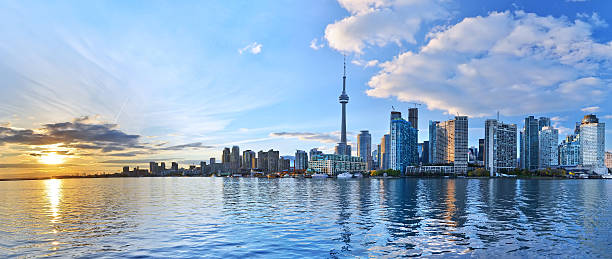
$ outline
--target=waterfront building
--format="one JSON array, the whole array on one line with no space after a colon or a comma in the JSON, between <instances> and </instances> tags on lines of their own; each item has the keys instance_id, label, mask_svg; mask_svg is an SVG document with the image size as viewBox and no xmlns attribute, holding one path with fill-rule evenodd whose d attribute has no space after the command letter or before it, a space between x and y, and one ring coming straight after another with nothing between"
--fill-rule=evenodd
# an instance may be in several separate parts
<instances>
[{"instance_id":1,"label":"waterfront building","mask_svg":"<svg viewBox=\"0 0 612 259\"><path fill-rule=\"evenodd\" d=\"M284 157L280 157L278 161L278 171L289 171L291 167L290 165L291 163L291 159L289 158Z\"/></svg>"},{"instance_id":2,"label":"waterfront building","mask_svg":"<svg viewBox=\"0 0 612 259\"><path fill-rule=\"evenodd\" d=\"M442 123L438 121L430 121L429 124L429 162L432 164L442 164L446 163L446 147L447 141L446 131L444 127L442 127Z\"/></svg>"},{"instance_id":3,"label":"waterfront building","mask_svg":"<svg viewBox=\"0 0 612 259\"><path fill-rule=\"evenodd\" d=\"M595 172L599 174L606 173L604 160L605 158L605 123L599 121L599 120L595 115L591 114L585 116L581 122L580 129L580 162L583 167L590 167Z\"/></svg>"},{"instance_id":4,"label":"waterfront building","mask_svg":"<svg viewBox=\"0 0 612 259\"><path fill-rule=\"evenodd\" d=\"M390 157L391 143L390 134L386 134L381 138L380 151L380 169L385 170L390 168Z\"/></svg>"},{"instance_id":5,"label":"waterfront building","mask_svg":"<svg viewBox=\"0 0 612 259\"><path fill-rule=\"evenodd\" d=\"M605 166L610 169L612 169L612 152L605 152Z\"/></svg>"},{"instance_id":6,"label":"waterfront building","mask_svg":"<svg viewBox=\"0 0 612 259\"><path fill-rule=\"evenodd\" d=\"M412 127L418 130L418 108L409 108L408 113L408 121L411 123Z\"/></svg>"},{"instance_id":7,"label":"waterfront building","mask_svg":"<svg viewBox=\"0 0 612 259\"><path fill-rule=\"evenodd\" d=\"M341 136L340 141L335 148L335 154L351 156L351 146L347 144L346 131L346 105L349 101L349 97L346 93L346 64L344 61L343 87L341 95L339 97L339 101L341 105L342 109L341 128Z\"/></svg>"},{"instance_id":8,"label":"waterfront building","mask_svg":"<svg viewBox=\"0 0 612 259\"><path fill-rule=\"evenodd\" d=\"M322 173L327 174L331 176L335 176L341 173L347 172L352 173L360 173L366 171L366 162L360 157L348 156L344 155L328 154L324 154L322 155L317 155L311 158L311 159L308 163L308 170L314 173Z\"/></svg>"},{"instance_id":9,"label":"waterfront building","mask_svg":"<svg viewBox=\"0 0 612 259\"><path fill-rule=\"evenodd\" d=\"M152 172L150 173L156 175L160 173L160 171L157 163L155 162L150 162L150 167L149 172Z\"/></svg>"},{"instance_id":10,"label":"waterfront building","mask_svg":"<svg viewBox=\"0 0 612 259\"><path fill-rule=\"evenodd\" d=\"M550 126L544 126L539 132L539 169L553 168L558 166L559 155L558 154L558 130Z\"/></svg>"},{"instance_id":11,"label":"waterfront building","mask_svg":"<svg viewBox=\"0 0 612 259\"><path fill-rule=\"evenodd\" d=\"M472 146L468 148L468 162L471 163L476 163L478 154L478 149L474 146Z\"/></svg>"},{"instance_id":12,"label":"waterfront building","mask_svg":"<svg viewBox=\"0 0 612 259\"><path fill-rule=\"evenodd\" d=\"M240 155L240 151L238 146L233 146L231 150L230 161L230 168L232 172L233 173L237 172L240 167L241 162Z\"/></svg>"},{"instance_id":13,"label":"waterfront building","mask_svg":"<svg viewBox=\"0 0 612 259\"><path fill-rule=\"evenodd\" d=\"M550 124L550 120L548 118L542 117L538 120L533 116L527 116L524 121L524 126L521 132L520 146L520 150L521 168L528 170L537 170L539 166L539 131L541 128Z\"/></svg>"},{"instance_id":14,"label":"waterfront building","mask_svg":"<svg viewBox=\"0 0 612 259\"><path fill-rule=\"evenodd\" d=\"M280 167L279 166L279 161L280 157L279 155L279 151L275 151L272 149L270 149L267 153L268 163L268 167L267 165L268 172L275 173L273 172L278 172Z\"/></svg>"},{"instance_id":15,"label":"waterfront building","mask_svg":"<svg viewBox=\"0 0 612 259\"><path fill-rule=\"evenodd\" d=\"M401 118L401 113L393 111L391 116L392 120L391 119L390 137L391 141L390 160L390 168L394 170L399 170L403 174L407 166L418 164L418 150L417 143L418 134L416 129L407 121Z\"/></svg>"},{"instance_id":16,"label":"waterfront building","mask_svg":"<svg viewBox=\"0 0 612 259\"><path fill-rule=\"evenodd\" d=\"M258 153L257 158L257 168L261 170L263 172L268 172L268 153L264 151L260 150Z\"/></svg>"},{"instance_id":17,"label":"waterfront building","mask_svg":"<svg viewBox=\"0 0 612 259\"><path fill-rule=\"evenodd\" d=\"M357 156L362 157L365 162L366 160L366 167L368 170L372 168L372 159L371 140L371 136L368 130L362 130L357 136Z\"/></svg>"},{"instance_id":18,"label":"waterfront building","mask_svg":"<svg viewBox=\"0 0 612 259\"><path fill-rule=\"evenodd\" d=\"M243 152L242 159L242 168L248 169L252 169L257 168L257 161L256 154L254 151L250 150L247 150Z\"/></svg>"},{"instance_id":19,"label":"waterfront building","mask_svg":"<svg viewBox=\"0 0 612 259\"><path fill-rule=\"evenodd\" d=\"M561 143L559 146L559 165L564 166L578 166L580 163L580 146L579 135L573 134L567 136Z\"/></svg>"},{"instance_id":20,"label":"waterfront building","mask_svg":"<svg viewBox=\"0 0 612 259\"><path fill-rule=\"evenodd\" d=\"M231 153L230 148L226 147L225 147L222 154L222 160L223 170L225 171L229 171L231 167L230 165L231 157Z\"/></svg>"},{"instance_id":21,"label":"waterfront building","mask_svg":"<svg viewBox=\"0 0 612 259\"><path fill-rule=\"evenodd\" d=\"M490 176L495 176L499 174L501 170L511 170L517 167L517 124L507 124L494 119L489 119L485 121L485 136L483 146L483 155L485 168L490 172Z\"/></svg>"},{"instance_id":22,"label":"waterfront building","mask_svg":"<svg viewBox=\"0 0 612 259\"><path fill-rule=\"evenodd\" d=\"M468 120L467 116L455 116L454 119L442 122L436 121L430 121L429 129L430 135L430 161L434 164L448 164L452 163L455 167L454 173L463 173L467 172L468 156Z\"/></svg>"},{"instance_id":23,"label":"waterfront building","mask_svg":"<svg viewBox=\"0 0 612 259\"><path fill-rule=\"evenodd\" d=\"M214 158L210 158L209 161L210 166L211 165L216 163L216 159Z\"/></svg>"},{"instance_id":24,"label":"waterfront building","mask_svg":"<svg viewBox=\"0 0 612 259\"><path fill-rule=\"evenodd\" d=\"M377 148L372 151L372 167L368 169L375 170L379 168L379 158L380 154L379 149L380 149L380 145L377 145Z\"/></svg>"},{"instance_id":25,"label":"waterfront building","mask_svg":"<svg viewBox=\"0 0 612 259\"><path fill-rule=\"evenodd\" d=\"M430 147L429 141L424 141L422 144L422 145L421 164L425 165L430 163L429 160L429 145Z\"/></svg>"},{"instance_id":26,"label":"waterfront building","mask_svg":"<svg viewBox=\"0 0 612 259\"><path fill-rule=\"evenodd\" d=\"M478 150L478 154L477 161L484 161L484 152L485 140L483 139L479 139L478 141L479 145Z\"/></svg>"},{"instance_id":27,"label":"waterfront building","mask_svg":"<svg viewBox=\"0 0 612 259\"><path fill-rule=\"evenodd\" d=\"M202 174L202 175L208 172L209 167L207 165L206 167L206 162L202 161L200 161L200 174Z\"/></svg>"},{"instance_id":28,"label":"waterfront building","mask_svg":"<svg viewBox=\"0 0 612 259\"><path fill-rule=\"evenodd\" d=\"M170 170L176 172L178 171L178 163L176 162L171 162L171 166Z\"/></svg>"},{"instance_id":29,"label":"waterfront building","mask_svg":"<svg viewBox=\"0 0 612 259\"><path fill-rule=\"evenodd\" d=\"M323 155L323 152L318 150L317 148L314 148L309 151L309 156L311 160L314 156L319 155Z\"/></svg>"},{"instance_id":30,"label":"waterfront building","mask_svg":"<svg viewBox=\"0 0 612 259\"><path fill-rule=\"evenodd\" d=\"M301 150L297 150L295 154L295 159L294 166L295 170L306 170L308 167L308 155L305 151Z\"/></svg>"}]
</instances>

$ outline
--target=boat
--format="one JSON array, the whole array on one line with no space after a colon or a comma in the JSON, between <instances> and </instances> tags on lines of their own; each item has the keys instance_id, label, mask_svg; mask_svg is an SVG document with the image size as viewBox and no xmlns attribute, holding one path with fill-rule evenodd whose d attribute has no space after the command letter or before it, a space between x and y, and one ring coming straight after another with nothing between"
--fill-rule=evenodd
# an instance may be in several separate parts
<instances>
[{"instance_id":1,"label":"boat","mask_svg":"<svg viewBox=\"0 0 612 259\"><path fill-rule=\"evenodd\" d=\"M363 178L363 175L360 173L356 173L352 175L354 176L352 177L357 178Z\"/></svg>"},{"instance_id":2,"label":"boat","mask_svg":"<svg viewBox=\"0 0 612 259\"><path fill-rule=\"evenodd\" d=\"M330 177L326 174L322 173L314 173L316 174L312 174L312 178L327 178Z\"/></svg>"},{"instance_id":3,"label":"boat","mask_svg":"<svg viewBox=\"0 0 612 259\"><path fill-rule=\"evenodd\" d=\"M612 175L610 174L605 174L601 176L603 179L612 179Z\"/></svg>"},{"instance_id":4,"label":"boat","mask_svg":"<svg viewBox=\"0 0 612 259\"><path fill-rule=\"evenodd\" d=\"M351 178L353 177L353 175L347 172L343 172L345 173L342 173L338 175L337 176L338 179L342 179Z\"/></svg>"}]
</instances>

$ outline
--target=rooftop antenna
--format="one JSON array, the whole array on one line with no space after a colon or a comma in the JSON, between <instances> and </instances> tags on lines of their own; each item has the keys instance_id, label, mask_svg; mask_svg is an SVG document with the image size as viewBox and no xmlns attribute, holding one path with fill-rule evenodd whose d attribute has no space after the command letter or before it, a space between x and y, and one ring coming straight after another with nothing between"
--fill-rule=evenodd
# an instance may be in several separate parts
<instances>
[{"instance_id":1,"label":"rooftop antenna","mask_svg":"<svg viewBox=\"0 0 612 259\"><path fill-rule=\"evenodd\" d=\"M499 109L497 112L497 121L499 121Z\"/></svg>"},{"instance_id":2,"label":"rooftop antenna","mask_svg":"<svg viewBox=\"0 0 612 259\"><path fill-rule=\"evenodd\" d=\"M392 110L395 111L394 105L393 107L392 105Z\"/></svg>"}]
</instances>

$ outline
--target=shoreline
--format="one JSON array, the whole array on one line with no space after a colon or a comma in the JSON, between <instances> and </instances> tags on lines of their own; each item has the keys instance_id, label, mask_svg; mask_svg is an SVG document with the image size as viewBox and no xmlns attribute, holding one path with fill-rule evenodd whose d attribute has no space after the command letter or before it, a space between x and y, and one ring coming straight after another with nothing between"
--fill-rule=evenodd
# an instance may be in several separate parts
<instances>
[{"instance_id":1,"label":"shoreline","mask_svg":"<svg viewBox=\"0 0 612 259\"><path fill-rule=\"evenodd\" d=\"M394 176L376 176L364 177L361 179L400 179L404 178L425 179L498 179L512 179L535 180L577 180L600 179L605 179L603 178L577 178L557 177L535 176L500 177L479 177L475 176L455 177L448 177L439 175L441 176L400 176L402 177ZM88 175L86 176L57 176L43 177L21 178L14 178L0 179L0 182L17 181L47 180L52 179L84 179L91 178L89 179L100 178L163 178L186 178L195 177L206 178L210 177L223 178L259 178L270 179L265 177L231 177L209 176L198 175L186 176L132 176L110 175ZM308 177L290 177L293 178L310 178ZM333 177L323 178L326 179L337 179ZM281 178L271 178L274 179L283 179Z\"/></svg>"}]
</instances>

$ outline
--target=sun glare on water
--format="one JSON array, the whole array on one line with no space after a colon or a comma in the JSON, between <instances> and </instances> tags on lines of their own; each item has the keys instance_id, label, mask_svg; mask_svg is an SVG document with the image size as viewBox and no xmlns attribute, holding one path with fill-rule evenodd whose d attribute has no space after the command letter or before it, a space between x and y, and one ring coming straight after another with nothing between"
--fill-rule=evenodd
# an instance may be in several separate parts
<instances>
[{"instance_id":1,"label":"sun glare on water","mask_svg":"<svg viewBox=\"0 0 612 259\"><path fill-rule=\"evenodd\" d=\"M58 153L47 153L39 157L39 159L40 163L45 164L53 165L57 164L61 164L64 163L65 157L65 156L57 154Z\"/></svg>"}]
</instances>

